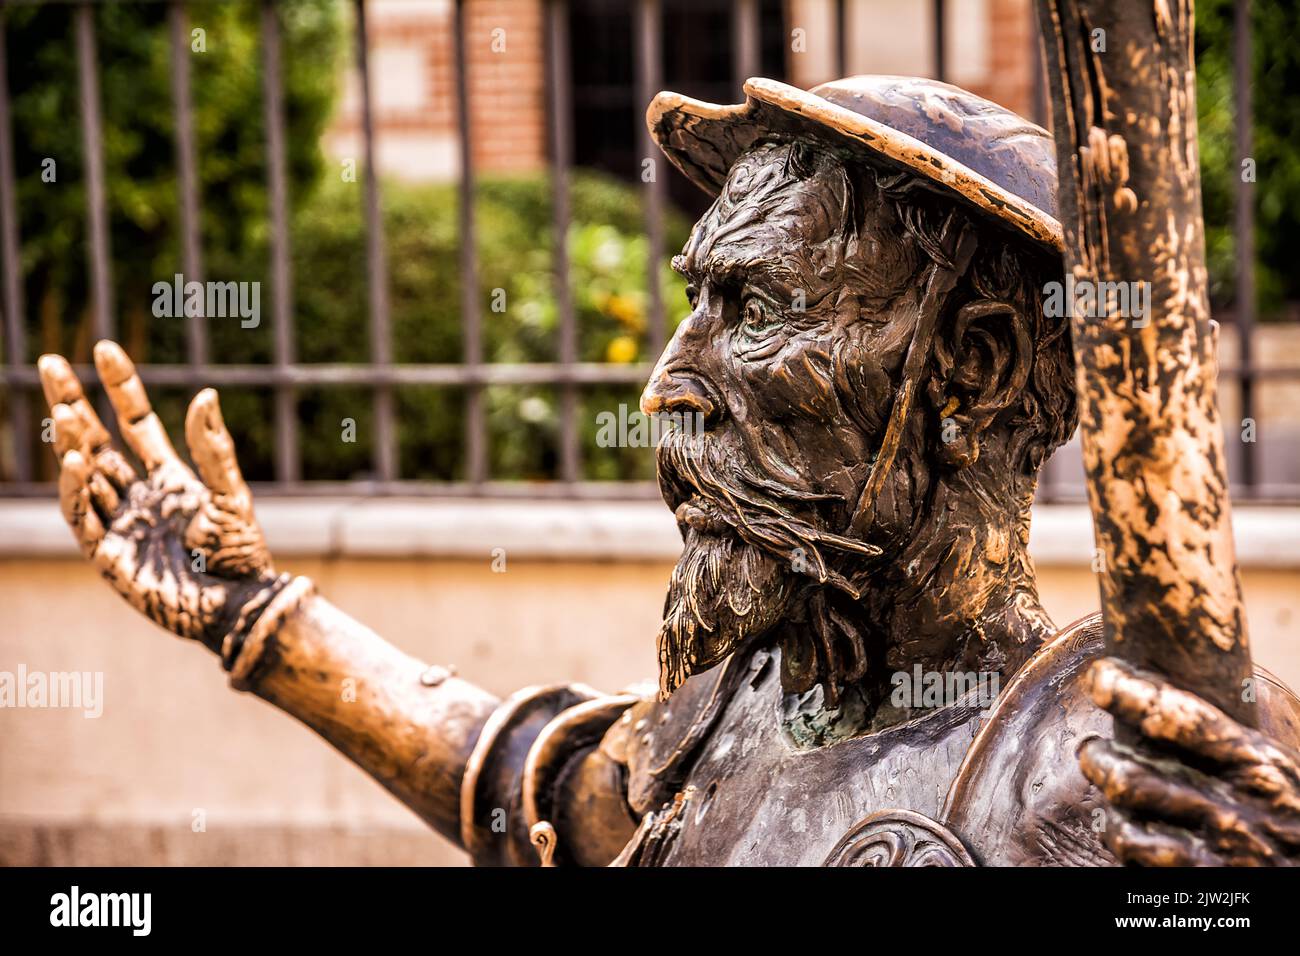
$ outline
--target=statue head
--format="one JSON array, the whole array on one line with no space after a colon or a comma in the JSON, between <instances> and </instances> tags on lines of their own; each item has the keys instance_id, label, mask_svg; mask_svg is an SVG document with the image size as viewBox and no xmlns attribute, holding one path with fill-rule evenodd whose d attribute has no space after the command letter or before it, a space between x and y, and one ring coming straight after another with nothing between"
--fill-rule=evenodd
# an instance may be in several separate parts
<instances>
[{"instance_id":1,"label":"statue head","mask_svg":"<svg viewBox=\"0 0 1300 956\"><path fill-rule=\"evenodd\" d=\"M657 449L661 490L677 518L685 546L670 583L659 644L662 695L752 641L780 643L783 684L794 693L820 685L832 704L846 686L878 690L892 671L922 666L1005 671L1033 652L1050 627L1038 604L1027 552L1029 513L1039 468L1077 423L1068 319L1044 316L1041 290L1060 274L1051 139L1044 131L968 93L931 81L861 77L805 92L768 81L750 81L744 107L713 107L662 93L650 110L649 125L671 160L717 196L673 265L687 280L692 309L659 359L641 401L647 414L689 415L703 427L671 430Z\"/></svg>"}]
</instances>

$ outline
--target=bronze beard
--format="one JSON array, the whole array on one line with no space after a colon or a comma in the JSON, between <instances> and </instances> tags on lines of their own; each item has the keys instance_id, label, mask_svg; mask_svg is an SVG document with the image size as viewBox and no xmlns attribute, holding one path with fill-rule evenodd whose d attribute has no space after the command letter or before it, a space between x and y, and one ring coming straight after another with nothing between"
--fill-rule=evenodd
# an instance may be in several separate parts
<instances>
[{"instance_id":1,"label":"bronze beard","mask_svg":"<svg viewBox=\"0 0 1300 956\"><path fill-rule=\"evenodd\" d=\"M756 471L707 434L691 435L669 430L658 448L658 475L665 499L673 506L683 532L684 550L671 575L658 642L661 699L665 699L690 676L716 665L751 638L759 638L781 624L811 627L817 640L787 642L786 676L801 672L800 691L820 681L833 703L840 683L861 680L870 661L864 632L836 609L827 589L856 602L861 597L863 580L880 548L830 532L814 512L803 518L791 511L791 503L813 504L819 497L753 479Z\"/></svg>"}]
</instances>

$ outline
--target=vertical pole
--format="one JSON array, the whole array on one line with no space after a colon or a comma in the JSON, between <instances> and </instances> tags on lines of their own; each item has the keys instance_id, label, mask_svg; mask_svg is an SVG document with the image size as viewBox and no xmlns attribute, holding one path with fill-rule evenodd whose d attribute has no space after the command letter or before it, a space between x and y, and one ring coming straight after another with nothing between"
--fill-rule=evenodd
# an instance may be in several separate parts
<instances>
[{"instance_id":1,"label":"vertical pole","mask_svg":"<svg viewBox=\"0 0 1300 956\"><path fill-rule=\"evenodd\" d=\"M1051 88L1066 276L1100 293L1100 283L1137 295L1144 308L1122 308L1117 294L1098 299L1106 305L1095 318L1075 308L1071 316L1084 461L1096 537L1104 562L1099 576L1107 652L1135 665L1162 672L1175 685L1196 693L1240 721L1254 724L1255 706L1243 691L1253 671L1233 537L1223 429L1218 409L1213 329L1209 315L1196 117L1191 3L1160 5L1157 13L1127 0L1037 0ZM1107 51L1093 51L1090 40L1094 28L1106 30Z\"/></svg>"},{"instance_id":2,"label":"vertical pole","mask_svg":"<svg viewBox=\"0 0 1300 956\"><path fill-rule=\"evenodd\" d=\"M570 60L568 5L564 0L549 0L547 7L547 62L549 87L553 217L552 232L554 289L559 320L559 340L558 357L566 377L561 389L560 430L560 476L562 481L572 483L579 479L581 470L578 427L578 398L576 386L569 377L578 357L578 338L570 285L568 235L571 216L569 173L572 163L572 108L569 72Z\"/></svg>"},{"instance_id":3,"label":"vertical pole","mask_svg":"<svg viewBox=\"0 0 1300 956\"><path fill-rule=\"evenodd\" d=\"M734 43L733 56L733 69L736 88L738 92L746 80L760 74L760 30L758 0L733 0L732 10Z\"/></svg>"},{"instance_id":4,"label":"vertical pole","mask_svg":"<svg viewBox=\"0 0 1300 956\"><path fill-rule=\"evenodd\" d=\"M190 66L189 24L186 6L180 2L172 2L168 8L171 54L171 82L174 110L183 270L185 282L204 282L201 244L201 228L196 155L194 140ZM206 315L187 316L187 355L192 366L205 365L208 360L206 326Z\"/></svg>"},{"instance_id":5,"label":"vertical pole","mask_svg":"<svg viewBox=\"0 0 1300 956\"><path fill-rule=\"evenodd\" d=\"M847 39L846 32L847 23L846 12L846 0L834 0L835 48L836 63L835 72L836 78L842 78L848 75Z\"/></svg>"},{"instance_id":6,"label":"vertical pole","mask_svg":"<svg viewBox=\"0 0 1300 956\"><path fill-rule=\"evenodd\" d=\"M102 149L102 126L97 59L95 46L93 9L91 3L82 3L77 8L74 18L79 80L80 109L87 197L88 235L90 247L90 285L92 314L92 332L95 339L110 338L114 335L113 308L111 293L110 253Z\"/></svg>"},{"instance_id":7,"label":"vertical pole","mask_svg":"<svg viewBox=\"0 0 1300 956\"><path fill-rule=\"evenodd\" d=\"M466 33L465 0L455 0L453 33L456 62L456 86L460 150L459 219L461 300L464 365L472 372L478 371L483 361L474 206L474 183L471 118L470 113ZM466 422L467 478L472 485L481 486L487 479L487 438L482 386L473 381L466 389Z\"/></svg>"},{"instance_id":8,"label":"vertical pole","mask_svg":"<svg viewBox=\"0 0 1300 956\"><path fill-rule=\"evenodd\" d=\"M11 373L18 371L27 362L22 281L19 253L19 240L14 173L12 126L8 85L5 22L0 16L0 270L3 274L3 304L6 364ZM9 398L10 419L14 448L15 479L21 483L32 479L32 466L30 440L29 395L17 384L11 386Z\"/></svg>"},{"instance_id":9,"label":"vertical pole","mask_svg":"<svg viewBox=\"0 0 1300 956\"><path fill-rule=\"evenodd\" d=\"M659 0L640 0L637 6L636 85L636 106L638 153L642 164L638 172L642 178L648 251L646 267L648 308L647 345L652 359L657 357L666 342L666 329L660 273L660 259L663 247L663 216L665 184L662 180L660 157L645 124L644 109L662 85L662 24Z\"/></svg>"},{"instance_id":10,"label":"vertical pole","mask_svg":"<svg viewBox=\"0 0 1300 956\"><path fill-rule=\"evenodd\" d=\"M1034 12L1031 8L1028 12L1030 24L1029 34L1030 44L1029 61L1030 74L1032 119L1038 125L1046 127L1048 122L1044 64L1042 54L1041 30Z\"/></svg>"},{"instance_id":11,"label":"vertical pole","mask_svg":"<svg viewBox=\"0 0 1300 956\"><path fill-rule=\"evenodd\" d=\"M299 480L298 434L295 390L284 378L295 359L295 347L292 308L292 286L285 149L285 127L282 93L282 71L279 21L272 0L262 0L263 89L268 158L268 187L271 223L271 260L274 364L281 378L275 389L275 467L277 479L282 482L293 482Z\"/></svg>"},{"instance_id":12,"label":"vertical pole","mask_svg":"<svg viewBox=\"0 0 1300 956\"><path fill-rule=\"evenodd\" d=\"M1253 151L1252 61L1251 0L1236 0L1234 15L1235 130L1238 167L1235 194L1235 231L1237 280L1235 313L1239 339L1241 415L1243 419L1255 419L1254 335L1256 318L1254 208L1254 184L1246 181L1240 165ZM1248 494L1253 494L1258 480L1255 442L1242 442L1241 475L1242 483Z\"/></svg>"},{"instance_id":13,"label":"vertical pole","mask_svg":"<svg viewBox=\"0 0 1300 956\"><path fill-rule=\"evenodd\" d=\"M933 0L932 6L933 16L933 62L935 80L946 81L946 43L945 4L944 0Z\"/></svg>"},{"instance_id":14,"label":"vertical pole","mask_svg":"<svg viewBox=\"0 0 1300 956\"><path fill-rule=\"evenodd\" d=\"M386 371L392 361L388 283L380 194L375 163L371 81L369 68L365 0L355 0L357 66L360 82L364 156L365 213L367 236L367 263L370 321L371 364ZM392 388L382 384L374 388L374 429L373 452L376 475L381 482L395 480L397 468Z\"/></svg>"}]
</instances>

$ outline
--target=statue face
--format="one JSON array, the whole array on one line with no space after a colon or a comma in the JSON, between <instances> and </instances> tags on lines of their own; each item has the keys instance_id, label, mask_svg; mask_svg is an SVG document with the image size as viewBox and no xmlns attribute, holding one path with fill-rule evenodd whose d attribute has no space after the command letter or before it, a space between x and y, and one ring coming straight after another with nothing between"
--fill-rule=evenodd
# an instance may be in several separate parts
<instances>
[{"instance_id":1,"label":"statue face","mask_svg":"<svg viewBox=\"0 0 1300 956\"><path fill-rule=\"evenodd\" d=\"M693 308L658 362L641 402L644 412L693 414L705 429L670 434L658 450L660 486L681 527L686 547L671 582L660 639L661 693L667 695L687 677L718 662L747 639L756 638L803 607L812 594L829 590L856 597L880 549L844 533L884 431L900 366L911 338L918 253L903 239L890 202L852 187L841 163L792 145L765 145L738 159L717 201L700 221L674 267L687 278ZM864 661L837 661L840 673L864 669Z\"/></svg>"}]
</instances>

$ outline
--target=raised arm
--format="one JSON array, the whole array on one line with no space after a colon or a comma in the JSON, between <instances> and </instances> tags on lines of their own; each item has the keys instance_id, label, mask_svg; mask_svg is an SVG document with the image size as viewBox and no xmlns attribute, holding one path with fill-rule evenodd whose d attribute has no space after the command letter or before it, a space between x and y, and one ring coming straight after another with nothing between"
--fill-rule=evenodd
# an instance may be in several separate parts
<instances>
[{"instance_id":1,"label":"raised arm","mask_svg":"<svg viewBox=\"0 0 1300 956\"><path fill-rule=\"evenodd\" d=\"M213 390L200 391L189 407L184 430L197 475L180 459L152 408L130 358L112 341L95 347L95 365L115 411L124 443L140 462L143 475L116 449L68 363L59 355L43 355L38 366L55 425L55 451L60 462L59 493L62 510L84 554L125 599L155 623L218 654L235 687L255 693L294 716L326 738L444 835L461 842L461 783L481 731L500 703L493 695L405 655L316 594L311 580L278 572L273 566Z\"/></svg>"}]
</instances>

